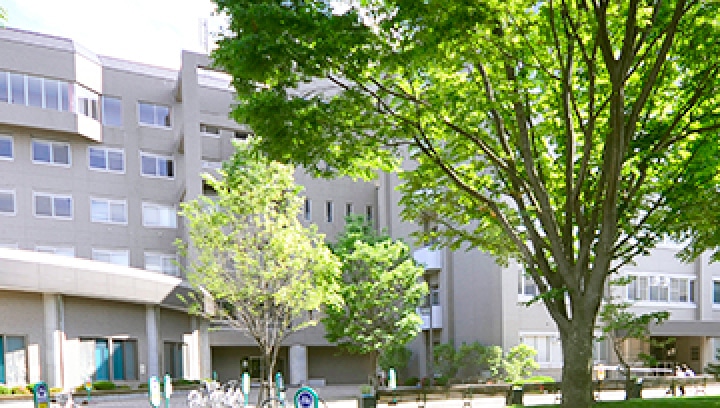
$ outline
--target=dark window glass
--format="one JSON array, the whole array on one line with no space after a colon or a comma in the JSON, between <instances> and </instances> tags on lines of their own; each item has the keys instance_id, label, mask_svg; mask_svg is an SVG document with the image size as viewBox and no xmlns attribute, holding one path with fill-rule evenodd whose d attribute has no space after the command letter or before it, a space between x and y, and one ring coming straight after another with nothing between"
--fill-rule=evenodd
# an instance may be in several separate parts
<instances>
[{"instance_id":1,"label":"dark window glass","mask_svg":"<svg viewBox=\"0 0 720 408\"><path fill-rule=\"evenodd\" d=\"M54 199L55 209L55 215L61 217L70 217L72 214L72 203L70 198L66 197L57 197Z\"/></svg>"},{"instance_id":2,"label":"dark window glass","mask_svg":"<svg viewBox=\"0 0 720 408\"><path fill-rule=\"evenodd\" d=\"M154 125L155 121L154 106L149 104L139 103L139 123L144 124Z\"/></svg>"},{"instance_id":3,"label":"dark window glass","mask_svg":"<svg viewBox=\"0 0 720 408\"><path fill-rule=\"evenodd\" d=\"M52 207L52 198L48 196L35 196L35 211L36 215L49 216L53 216Z\"/></svg>"},{"instance_id":4,"label":"dark window glass","mask_svg":"<svg viewBox=\"0 0 720 408\"><path fill-rule=\"evenodd\" d=\"M0 138L0 158L12 158L13 156L13 140L10 138Z\"/></svg>"},{"instance_id":5,"label":"dark window glass","mask_svg":"<svg viewBox=\"0 0 720 408\"><path fill-rule=\"evenodd\" d=\"M50 145L48 143L33 141L32 146L33 160L41 162L50 163L51 161Z\"/></svg>"},{"instance_id":6,"label":"dark window glass","mask_svg":"<svg viewBox=\"0 0 720 408\"><path fill-rule=\"evenodd\" d=\"M11 90L11 103L15 104L26 105L25 94L25 76L18 74L10 74Z\"/></svg>"},{"instance_id":7,"label":"dark window glass","mask_svg":"<svg viewBox=\"0 0 720 408\"><path fill-rule=\"evenodd\" d=\"M14 200L14 194L7 192L0 192L0 213L14 213L15 209Z\"/></svg>"},{"instance_id":8,"label":"dark window glass","mask_svg":"<svg viewBox=\"0 0 720 408\"><path fill-rule=\"evenodd\" d=\"M108 165L108 170L119 171L124 171L124 162L123 153L118 151L108 151L107 157Z\"/></svg>"},{"instance_id":9,"label":"dark window glass","mask_svg":"<svg viewBox=\"0 0 720 408\"><path fill-rule=\"evenodd\" d=\"M168 107L162 106L156 106L156 124L160 126L164 126L169 127L171 126L170 115L170 111Z\"/></svg>"},{"instance_id":10,"label":"dark window glass","mask_svg":"<svg viewBox=\"0 0 720 408\"><path fill-rule=\"evenodd\" d=\"M103 124L110 126L122 126L122 120L121 99L111 97L103 96Z\"/></svg>"},{"instance_id":11,"label":"dark window glass","mask_svg":"<svg viewBox=\"0 0 720 408\"><path fill-rule=\"evenodd\" d=\"M58 89L59 85L57 81L45 79L44 81L45 103L45 108L50 109L59 110L59 94Z\"/></svg>"},{"instance_id":12,"label":"dark window glass","mask_svg":"<svg viewBox=\"0 0 720 408\"><path fill-rule=\"evenodd\" d=\"M8 102L9 98L8 97L9 90L8 79L8 73L0 71L0 102Z\"/></svg>"},{"instance_id":13,"label":"dark window glass","mask_svg":"<svg viewBox=\"0 0 720 408\"><path fill-rule=\"evenodd\" d=\"M28 93L28 105L38 107L43 107L43 82L42 78L32 77L27 77Z\"/></svg>"},{"instance_id":14,"label":"dark window glass","mask_svg":"<svg viewBox=\"0 0 720 408\"><path fill-rule=\"evenodd\" d=\"M107 167L105 151L104 149L90 148L89 151L89 159L91 168L100 169L106 169Z\"/></svg>"},{"instance_id":15,"label":"dark window glass","mask_svg":"<svg viewBox=\"0 0 720 408\"><path fill-rule=\"evenodd\" d=\"M157 175L157 170L156 157L142 156L141 161L141 166L142 174L147 175Z\"/></svg>"},{"instance_id":16,"label":"dark window glass","mask_svg":"<svg viewBox=\"0 0 720 408\"><path fill-rule=\"evenodd\" d=\"M69 150L69 146L64 144L53 144L52 146L53 162L60 164L70 164Z\"/></svg>"},{"instance_id":17,"label":"dark window glass","mask_svg":"<svg viewBox=\"0 0 720 408\"><path fill-rule=\"evenodd\" d=\"M70 101L69 88L69 84L65 83L60 83L61 105L61 110L64 111L70 111Z\"/></svg>"}]
</instances>

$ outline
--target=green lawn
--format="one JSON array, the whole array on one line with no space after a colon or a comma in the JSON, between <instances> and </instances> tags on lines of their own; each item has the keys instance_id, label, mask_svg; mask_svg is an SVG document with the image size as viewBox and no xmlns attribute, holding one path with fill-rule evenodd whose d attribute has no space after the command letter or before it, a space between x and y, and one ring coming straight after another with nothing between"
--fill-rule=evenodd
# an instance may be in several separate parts
<instances>
[{"instance_id":1,"label":"green lawn","mask_svg":"<svg viewBox=\"0 0 720 408\"><path fill-rule=\"evenodd\" d=\"M720 396L704 396L700 397L673 397L653 399L636 399L628 401L612 401L600 402L595 405L596 407L607 408L644 408L667 407L693 408L698 407L720 407ZM540 407L557 407L557 405L544 405Z\"/></svg>"}]
</instances>

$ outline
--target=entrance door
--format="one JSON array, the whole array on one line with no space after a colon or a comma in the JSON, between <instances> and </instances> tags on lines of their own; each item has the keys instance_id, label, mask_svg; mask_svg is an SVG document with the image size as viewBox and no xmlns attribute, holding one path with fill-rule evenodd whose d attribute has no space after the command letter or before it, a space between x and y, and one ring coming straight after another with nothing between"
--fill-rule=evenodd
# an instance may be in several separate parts
<instances>
[{"instance_id":1,"label":"entrance door","mask_svg":"<svg viewBox=\"0 0 720 408\"><path fill-rule=\"evenodd\" d=\"M96 380L101 381L109 381L109 353L108 340L104 339L96 339L95 342L95 376Z\"/></svg>"}]
</instances>

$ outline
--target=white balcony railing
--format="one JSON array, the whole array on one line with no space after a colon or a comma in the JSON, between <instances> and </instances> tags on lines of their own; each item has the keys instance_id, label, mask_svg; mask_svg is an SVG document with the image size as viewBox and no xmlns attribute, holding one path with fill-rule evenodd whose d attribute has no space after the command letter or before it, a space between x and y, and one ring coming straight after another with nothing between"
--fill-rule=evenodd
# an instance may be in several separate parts
<instances>
[{"instance_id":1,"label":"white balcony railing","mask_svg":"<svg viewBox=\"0 0 720 408\"><path fill-rule=\"evenodd\" d=\"M426 270L439 270L443 269L443 251L440 249L433 249L426 247L414 251L413 258L419 263L424 266Z\"/></svg>"},{"instance_id":2,"label":"white balcony railing","mask_svg":"<svg viewBox=\"0 0 720 408\"><path fill-rule=\"evenodd\" d=\"M418 308L418 313L421 317L423 322L422 325L422 330L426 330L430 329L431 325L431 309L432 311L432 327L435 329L442 329L442 306L438 305L433 305L432 308L426 307Z\"/></svg>"}]
</instances>

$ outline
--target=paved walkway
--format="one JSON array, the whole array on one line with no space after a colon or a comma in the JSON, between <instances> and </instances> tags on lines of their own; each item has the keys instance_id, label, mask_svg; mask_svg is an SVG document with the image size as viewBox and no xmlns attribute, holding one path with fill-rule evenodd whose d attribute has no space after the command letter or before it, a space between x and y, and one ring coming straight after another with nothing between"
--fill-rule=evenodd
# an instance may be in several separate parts
<instances>
[{"instance_id":1,"label":"paved walkway","mask_svg":"<svg viewBox=\"0 0 720 408\"><path fill-rule=\"evenodd\" d=\"M327 401L327 408L358 408L359 386L327 386L314 388L320 397ZM146 394L126 394L124 395L98 396L92 398L89 407L104 408L150 408ZM470 408L505 407L505 400L502 396L495 397L478 397L470 401ZM524 401L526 406L559 403L554 395L539 394L526 394ZM446 400L442 401L428 401L426 408L463 408L465 401L461 400ZM171 399L169 408L187 408L186 399L188 391L177 391ZM33 408L33 401L0 401L0 408ZM625 392L619 391L603 391L600 396L600 400L622 400ZM665 390L657 389L643 390L643 398L666 398ZM720 395L720 384L712 384L706 387L706 395ZM417 408L417 403L400 403L395 407L402 408ZM296 389L288 389L288 403L292 405L292 398ZM256 394L257 390L253 389L250 400L252 407L257 400ZM690 389L687 394L694 395L695 391ZM76 402L82 402L86 398L79 398ZM384 404L378 408L388 408ZM58 408L54 403L51 408ZM80 407L89 405L76 405ZM321 403L320 408L325 408Z\"/></svg>"}]
</instances>

